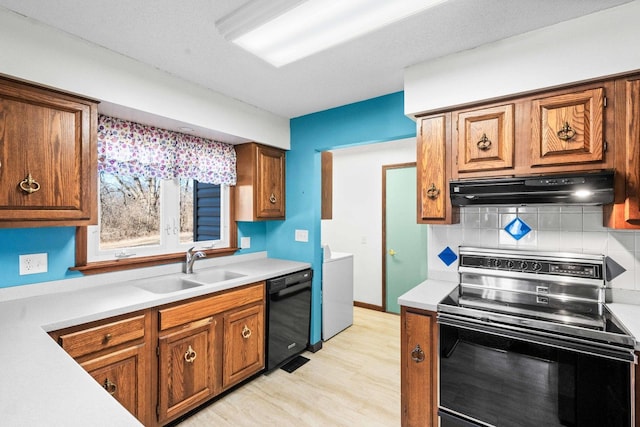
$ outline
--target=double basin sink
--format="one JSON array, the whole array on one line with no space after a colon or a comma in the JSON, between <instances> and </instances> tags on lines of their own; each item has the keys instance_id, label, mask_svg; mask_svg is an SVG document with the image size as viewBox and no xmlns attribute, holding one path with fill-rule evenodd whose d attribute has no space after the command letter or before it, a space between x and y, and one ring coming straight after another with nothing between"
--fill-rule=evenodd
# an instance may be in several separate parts
<instances>
[{"instance_id":1,"label":"double basin sink","mask_svg":"<svg viewBox=\"0 0 640 427\"><path fill-rule=\"evenodd\" d=\"M207 285L212 285L247 276L245 275L222 269L213 268L195 272L192 274L183 274L160 276L151 277L137 280L134 286L147 291L158 294L163 294L175 292Z\"/></svg>"}]
</instances>

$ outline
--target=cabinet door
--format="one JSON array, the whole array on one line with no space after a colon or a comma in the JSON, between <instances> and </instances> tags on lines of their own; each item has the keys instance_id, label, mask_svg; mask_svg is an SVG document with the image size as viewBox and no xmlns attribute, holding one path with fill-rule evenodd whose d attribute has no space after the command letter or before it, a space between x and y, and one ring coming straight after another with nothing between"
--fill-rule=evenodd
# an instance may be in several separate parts
<instances>
[{"instance_id":1,"label":"cabinet door","mask_svg":"<svg viewBox=\"0 0 640 427\"><path fill-rule=\"evenodd\" d=\"M285 194L284 190L285 176L285 155L284 151L261 146L258 146L257 159L257 182L256 205L257 209L256 216L261 219L284 219L285 215Z\"/></svg>"},{"instance_id":2,"label":"cabinet door","mask_svg":"<svg viewBox=\"0 0 640 427\"><path fill-rule=\"evenodd\" d=\"M162 423L200 403L214 394L213 378L213 353L215 349L213 337L214 333L214 321L212 317L188 325L176 332L159 336L158 388L158 421Z\"/></svg>"},{"instance_id":3,"label":"cabinet door","mask_svg":"<svg viewBox=\"0 0 640 427\"><path fill-rule=\"evenodd\" d=\"M457 208L452 208L449 196L448 181L450 169L446 167L446 162L450 152L449 147L450 130L449 126L450 118L449 114L421 118L418 122L416 163L417 171L417 219L418 223L450 224L457 221Z\"/></svg>"},{"instance_id":4,"label":"cabinet door","mask_svg":"<svg viewBox=\"0 0 640 427\"><path fill-rule=\"evenodd\" d=\"M437 413L437 330L435 317L436 313L408 311L406 307L401 307L401 405L402 409L401 420L402 427L421 426L429 425L438 426Z\"/></svg>"},{"instance_id":5,"label":"cabinet door","mask_svg":"<svg viewBox=\"0 0 640 427\"><path fill-rule=\"evenodd\" d=\"M603 137L604 93L603 87L594 89L536 99L532 100L532 129L531 166L569 164L599 162L604 160Z\"/></svg>"},{"instance_id":6,"label":"cabinet door","mask_svg":"<svg viewBox=\"0 0 640 427\"><path fill-rule=\"evenodd\" d=\"M457 125L457 139L458 153L457 168L458 172L471 172L487 170L498 170L509 169L513 168L514 148L514 108L512 104L460 112L453 118Z\"/></svg>"},{"instance_id":7,"label":"cabinet door","mask_svg":"<svg viewBox=\"0 0 640 427\"><path fill-rule=\"evenodd\" d=\"M638 225L640 221L640 115L640 80L626 80L624 89L625 97L624 124L626 152L626 163L627 179L625 193L625 199L624 220L629 223ZM621 102L622 100L615 100Z\"/></svg>"},{"instance_id":8,"label":"cabinet door","mask_svg":"<svg viewBox=\"0 0 640 427\"><path fill-rule=\"evenodd\" d=\"M224 313L224 342L223 385L225 389L251 376L264 368L264 305L260 304Z\"/></svg>"},{"instance_id":9,"label":"cabinet door","mask_svg":"<svg viewBox=\"0 0 640 427\"><path fill-rule=\"evenodd\" d=\"M0 206L2 210L0 221L70 221L74 224L87 224L95 221L95 203L96 174L95 169L96 107L94 103L14 82L0 80L0 190Z\"/></svg>"},{"instance_id":10,"label":"cabinet door","mask_svg":"<svg viewBox=\"0 0 640 427\"><path fill-rule=\"evenodd\" d=\"M99 384L131 413L139 419L142 423L146 425L147 407L147 397L145 392L146 368L145 346L141 344L110 353L103 356L85 361L81 365Z\"/></svg>"}]
</instances>

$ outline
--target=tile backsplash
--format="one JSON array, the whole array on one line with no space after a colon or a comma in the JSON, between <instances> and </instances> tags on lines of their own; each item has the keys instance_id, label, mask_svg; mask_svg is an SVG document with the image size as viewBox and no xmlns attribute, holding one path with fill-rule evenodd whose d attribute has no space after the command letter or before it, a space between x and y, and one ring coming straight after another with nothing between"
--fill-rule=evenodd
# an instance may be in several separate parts
<instances>
[{"instance_id":1,"label":"tile backsplash","mask_svg":"<svg viewBox=\"0 0 640 427\"><path fill-rule=\"evenodd\" d=\"M602 206L546 206L528 207L469 207L461 208L460 224L445 226L431 225L429 232L429 277L433 279L457 280L457 261L447 266L438 256L447 246L457 252L458 246L463 245L496 248L521 249L604 254L623 267L626 271L609 282L609 286L615 289L640 291L640 232L613 230L603 227ZM503 229L517 217L532 229L518 240Z\"/></svg>"}]
</instances>

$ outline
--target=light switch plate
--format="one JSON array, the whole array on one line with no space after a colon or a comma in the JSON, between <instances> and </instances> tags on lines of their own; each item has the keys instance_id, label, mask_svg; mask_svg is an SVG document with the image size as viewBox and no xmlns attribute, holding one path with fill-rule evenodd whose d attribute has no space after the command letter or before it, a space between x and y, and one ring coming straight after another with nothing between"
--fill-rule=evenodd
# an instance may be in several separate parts
<instances>
[{"instance_id":1,"label":"light switch plate","mask_svg":"<svg viewBox=\"0 0 640 427\"><path fill-rule=\"evenodd\" d=\"M302 242L308 242L308 230L300 230L296 229L295 232L295 241Z\"/></svg>"},{"instance_id":2,"label":"light switch plate","mask_svg":"<svg viewBox=\"0 0 640 427\"><path fill-rule=\"evenodd\" d=\"M19 256L19 274L24 275L40 273L45 273L49 270L47 265L48 261L47 253L40 253L38 254L28 254Z\"/></svg>"},{"instance_id":3,"label":"light switch plate","mask_svg":"<svg viewBox=\"0 0 640 427\"><path fill-rule=\"evenodd\" d=\"M240 242L240 248L243 249L249 249L251 245L251 241L250 237L241 237Z\"/></svg>"}]
</instances>

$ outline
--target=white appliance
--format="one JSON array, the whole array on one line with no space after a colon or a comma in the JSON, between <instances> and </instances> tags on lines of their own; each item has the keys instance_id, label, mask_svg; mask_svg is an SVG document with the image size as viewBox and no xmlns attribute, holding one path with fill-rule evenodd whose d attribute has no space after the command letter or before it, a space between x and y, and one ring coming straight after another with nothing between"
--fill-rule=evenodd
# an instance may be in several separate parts
<instances>
[{"instance_id":1,"label":"white appliance","mask_svg":"<svg viewBox=\"0 0 640 427\"><path fill-rule=\"evenodd\" d=\"M325 250L325 254L329 256L323 259L322 290L322 338L324 342L353 324L353 254L348 253L332 252Z\"/></svg>"}]
</instances>

